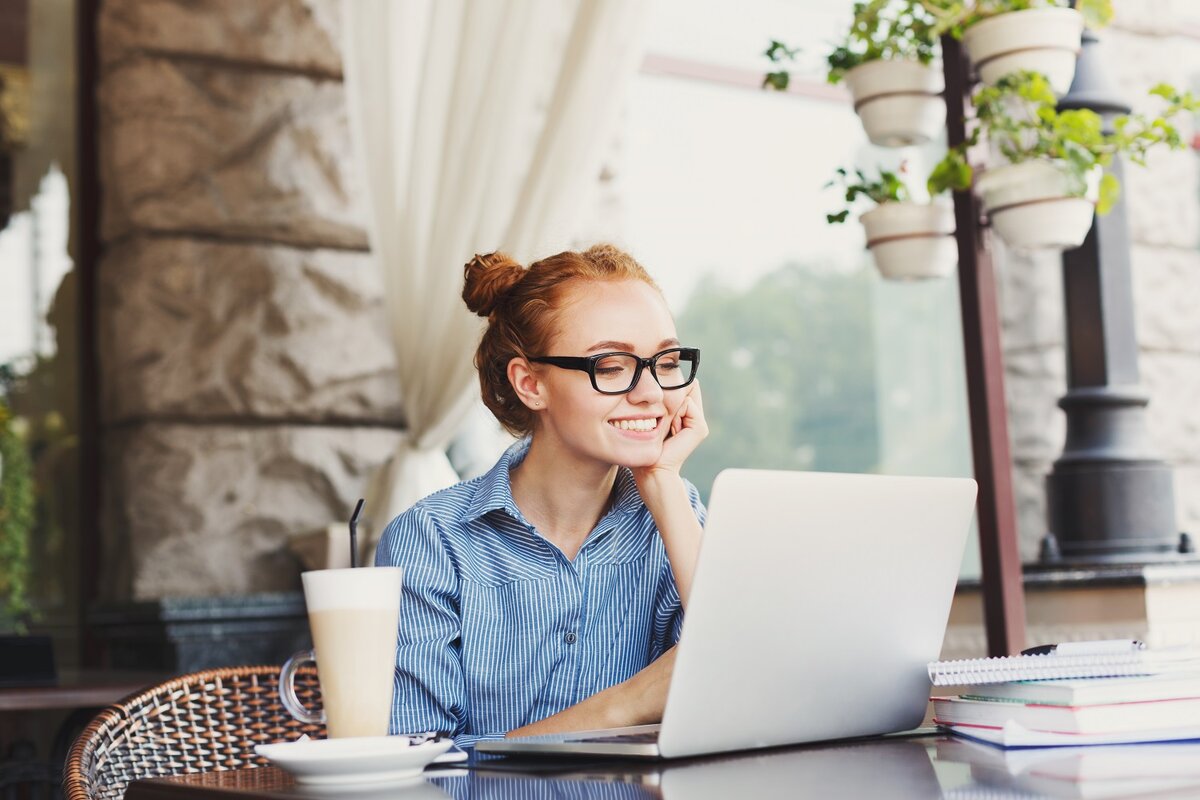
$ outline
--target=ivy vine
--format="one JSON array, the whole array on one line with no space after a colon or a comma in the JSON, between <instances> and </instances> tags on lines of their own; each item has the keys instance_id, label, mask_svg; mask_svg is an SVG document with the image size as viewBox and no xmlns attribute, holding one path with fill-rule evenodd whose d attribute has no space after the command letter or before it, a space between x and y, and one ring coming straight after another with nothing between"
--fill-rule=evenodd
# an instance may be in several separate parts
<instances>
[{"instance_id":1,"label":"ivy vine","mask_svg":"<svg viewBox=\"0 0 1200 800\"><path fill-rule=\"evenodd\" d=\"M12 626L18 633L25 633L25 619L32 610L28 590L29 566L29 539L35 520L35 494L31 463L23 440L15 428L13 415L5 402L0 398L0 613L9 618Z\"/></svg>"}]
</instances>

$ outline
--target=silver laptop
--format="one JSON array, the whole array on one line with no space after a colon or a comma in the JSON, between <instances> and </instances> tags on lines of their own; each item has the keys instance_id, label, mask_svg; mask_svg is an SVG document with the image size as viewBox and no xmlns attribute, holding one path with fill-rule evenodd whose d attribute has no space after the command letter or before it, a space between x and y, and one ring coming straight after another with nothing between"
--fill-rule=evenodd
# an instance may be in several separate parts
<instances>
[{"instance_id":1,"label":"silver laptop","mask_svg":"<svg viewBox=\"0 0 1200 800\"><path fill-rule=\"evenodd\" d=\"M976 497L974 480L732 469L721 472L714 483L702 546L661 725L514 738L477 743L479 753L552 753L671 758L893 732L914 728L923 721L930 687L925 666L939 655Z\"/></svg>"}]
</instances>

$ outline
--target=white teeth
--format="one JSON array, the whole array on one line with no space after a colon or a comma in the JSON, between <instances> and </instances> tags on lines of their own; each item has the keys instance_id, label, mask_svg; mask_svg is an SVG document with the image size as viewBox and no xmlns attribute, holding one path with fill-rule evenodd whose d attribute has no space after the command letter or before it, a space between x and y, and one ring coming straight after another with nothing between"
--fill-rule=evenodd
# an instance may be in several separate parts
<instances>
[{"instance_id":1,"label":"white teeth","mask_svg":"<svg viewBox=\"0 0 1200 800\"><path fill-rule=\"evenodd\" d=\"M626 420L620 420L612 421L609 423L622 430L645 431L653 431L657 426L657 419L652 419Z\"/></svg>"}]
</instances>

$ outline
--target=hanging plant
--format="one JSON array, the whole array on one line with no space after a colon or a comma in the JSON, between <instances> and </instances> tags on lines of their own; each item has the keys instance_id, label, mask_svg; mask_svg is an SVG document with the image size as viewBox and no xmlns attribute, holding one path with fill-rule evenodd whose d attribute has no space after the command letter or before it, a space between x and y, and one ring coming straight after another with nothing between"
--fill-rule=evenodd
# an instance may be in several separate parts
<instances>
[{"instance_id":1,"label":"hanging plant","mask_svg":"<svg viewBox=\"0 0 1200 800\"><path fill-rule=\"evenodd\" d=\"M834 177L825 187L838 186L843 192L846 208L826 215L827 222L831 224L842 224L860 204L861 199L865 199L877 205L893 202L907 202L911 196L907 186L897 173L879 169L879 178L869 179L862 170L855 170L852 177L849 171L844 168L837 168Z\"/></svg>"},{"instance_id":2,"label":"hanging plant","mask_svg":"<svg viewBox=\"0 0 1200 800\"><path fill-rule=\"evenodd\" d=\"M840 83L851 70L868 63L878 61L912 61L927 65L932 63L940 53L935 30L937 19L920 0L867 0L854 3L852 24L844 40L827 57L829 83Z\"/></svg>"},{"instance_id":3,"label":"hanging plant","mask_svg":"<svg viewBox=\"0 0 1200 800\"><path fill-rule=\"evenodd\" d=\"M981 87L971 99L977 116L968 141L948 153L932 172L927 186L932 194L948 189L965 190L972 185L973 170L967 160L967 150L985 139L1009 163L985 171L976 184L995 230L1011 245L1032 248L1066 248L1080 245L1091 224L1092 212L1107 214L1120 195L1119 180L1102 170L1119 154L1142 166L1151 149L1162 146L1178 150L1186 144L1172 121L1180 114L1200 111L1200 102L1189 92L1183 93L1164 83L1149 92L1166 102L1163 111L1153 118L1138 114L1115 117L1111 132L1105 132L1101 115L1087 109L1057 110L1055 95L1045 76L1028 72L1006 75L995 87Z\"/></svg>"},{"instance_id":4,"label":"hanging plant","mask_svg":"<svg viewBox=\"0 0 1200 800\"><path fill-rule=\"evenodd\" d=\"M1035 71L1046 75L1055 92L1060 95L1067 92L1073 80L1082 31L1085 25L1094 29L1107 25L1113 15L1111 0L1077 0L1072 9L1066 0L979 0L969 3L958 0L924 0L926 7L936 19L935 34L948 34L960 39L981 80L992 86L1006 75L1021 71Z\"/></svg>"},{"instance_id":5,"label":"hanging plant","mask_svg":"<svg viewBox=\"0 0 1200 800\"><path fill-rule=\"evenodd\" d=\"M28 593L29 539L34 523L34 488L32 470L23 439L18 435L13 415L4 401L0 399L0 628L8 627L19 633L25 633L24 620L32 610Z\"/></svg>"},{"instance_id":6,"label":"hanging plant","mask_svg":"<svg viewBox=\"0 0 1200 800\"><path fill-rule=\"evenodd\" d=\"M773 64L778 65L795 60L796 55L800 52L799 48L789 48L782 41L772 40L764 54ZM786 69L779 69L767 73L763 78L762 88L771 88L778 91L786 91L790 83L790 72Z\"/></svg>"},{"instance_id":7,"label":"hanging plant","mask_svg":"<svg viewBox=\"0 0 1200 800\"><path fill-rule=\"evenodd\" d=\"M936 198L930 203L914 202L901 175L880 169L878 179L870 179L859 169L852 174L840 167L830 185L837 185L842 189L846 207L838 212L827 214L827 223L836 224L844 222L853 211L865 205L875 204L859 216L864 229L868 247L881 274L886 278L904 280L943 277L952 273L957 262L957 247L953 236L955 229L952 205Z\"/></svg>"},{"instance_id":8,"label":"hanging plant","mask_svg":"<svg viewBox=\"0 0 1200 800\"><path fill-rule=\"evenodd\" d=\"M1051 8L1072 9L1072 3L1067 0L974 0L970 2L963 0L923 0L922 4L935 19L933 30L936 36L948 34L960 40L967 29L985 20L1016 12ZM1111 0L1075 0L1073 8L1080 13L1088 27L1095 29L1105 27L1112 19L1113 9Z\"/></svg>"},{"instance_id":9,"label":"hanging plant","mask_svg":"<svg viewBox=\"0 0 1200 800\"><path fill-rule=\"evenodd\" d=\"M940 64L934 63L940 48L933 30L936 18L917 0L864 0L855 3L852 23L844 39L827 57L827 80L834 85L844 81L852 96L854 107L871 142L884 147L898 147L924 143L937 136L945 123L945 106L941 95L944 85ZM765 55L776 65L792 59L797 51L773 40ZM763 86L785 91L791 80L787 70L776 70L764 76Z\"/></svg>"}]
</instances>

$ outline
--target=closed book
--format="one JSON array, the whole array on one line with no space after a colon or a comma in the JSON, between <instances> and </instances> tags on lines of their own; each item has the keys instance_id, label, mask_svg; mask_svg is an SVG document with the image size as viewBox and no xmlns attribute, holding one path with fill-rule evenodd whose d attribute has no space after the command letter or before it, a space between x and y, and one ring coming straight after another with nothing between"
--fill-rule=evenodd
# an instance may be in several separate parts
<instances>
[{"instance_id":1,"label":"closed book","mask_svg":"<svg viewBox=\"0 0 1200 800\"><path fill-rule=\"evenodd\" d=\"M1134 676L1130 677L1033 681L1018 681L982 685L960 696L966 699L987 700L1005 700L1054 705L1079 706L1196 697L1200 697L1200 674L1190 675Z\"/></svg>"},{"instance_id":2,"label":"closed book","mask_svg":"<svg viewBox=\"0 0 1200 800\"><path fill-rule=\"evenodd\" d=\"M1010 720L1001 727L968 724L945 726L954 735L989 743L1003 748L1058 747L1070 747L1159 742L1177 742L1200 740L1200 726L1195 725L1160 729L1085 734L1034 730L1028 729Z\"/></svg>"},{"instance_id":3,"label":"closed book","mask_svg":"<svg viewBox=\"0 0 1200 800\"><path fill-rule=\"evenodd\" d=\"M945 725L969 725L999 728L1012 721L1029 730L1074 734L1116 733L1200 726L1200 697L1084 706L1060 706L1001 701L970 700L960 697L934 698L934 722Z\"/></svg>"}]
</instances>

